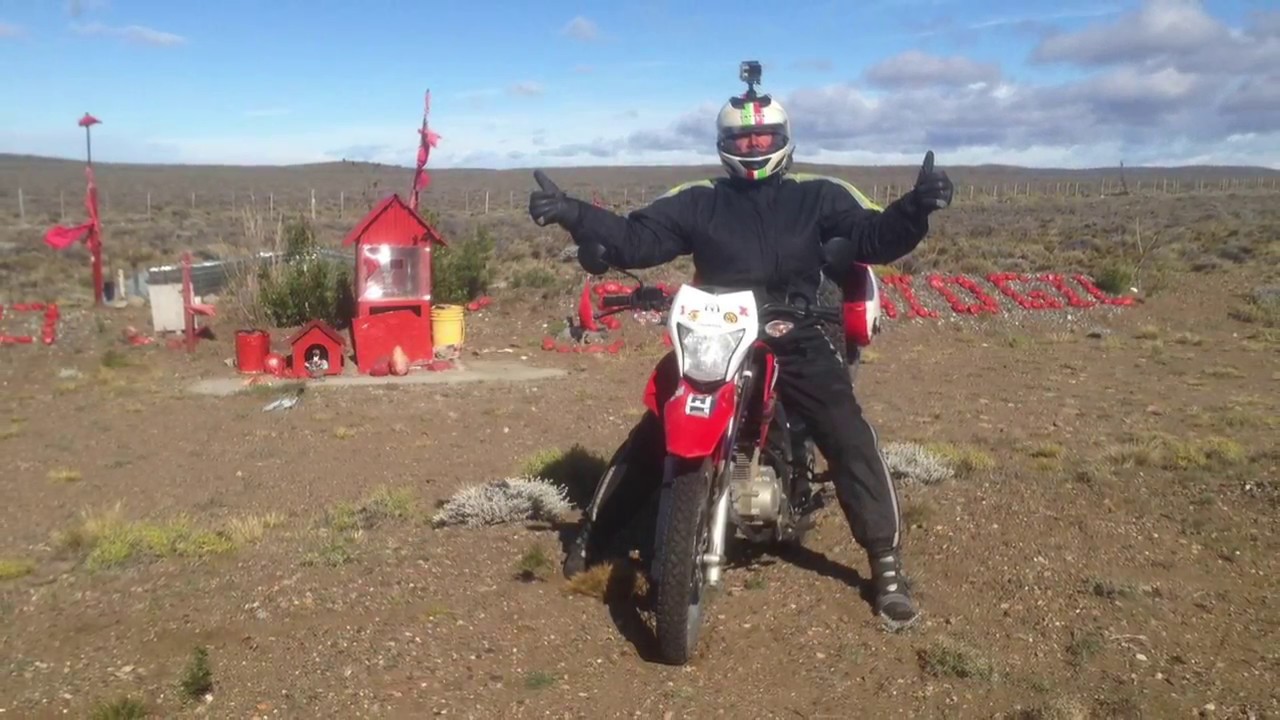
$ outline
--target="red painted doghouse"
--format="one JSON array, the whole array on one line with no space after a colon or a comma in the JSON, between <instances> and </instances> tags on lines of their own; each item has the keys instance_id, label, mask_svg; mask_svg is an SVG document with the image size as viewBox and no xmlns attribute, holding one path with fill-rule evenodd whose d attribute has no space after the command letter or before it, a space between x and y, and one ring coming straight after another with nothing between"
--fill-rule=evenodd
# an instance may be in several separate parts
<instances>
[{"instance_id":1,"label":"red painted doghouse","mask_svg":"<svg viewBox=\"0 0 1280 720\"><path fill-rule=\"evenodd\" d=\"M357 365L360 372L365 374L382 359L389 359L395 347L400 346L407 355L410 365L427 365L433 360L431 313L432 269L432 249L435 244L447 246L439 232L413 210L395 193L380 202L352 230L344 240L344 246L355 246L355 292L357 307L351 330Z\"/></svg>"},{"instance_id":2,"label":"red painted doghouse","mask_svg":"<svg viewBox=\"0 0 1280 720\"><path fill-rule=\"evenodd\" d=\"M311 320L286 341L290 348L291 359L290 368L294 377L303 378L331 375L341 375L343 371L345 342L338 332L321 320Z\"/></svg>"}]
</instances>

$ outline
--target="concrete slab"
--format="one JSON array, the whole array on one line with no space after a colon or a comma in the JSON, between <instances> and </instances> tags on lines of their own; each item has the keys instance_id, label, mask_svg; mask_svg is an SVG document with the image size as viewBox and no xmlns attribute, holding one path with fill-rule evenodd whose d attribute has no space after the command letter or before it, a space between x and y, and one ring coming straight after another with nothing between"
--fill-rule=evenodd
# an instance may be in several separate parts
<instances>
[{"instance_id":1,"label":"concrete slab","mask_svg":"<svg viewBox=\"0 0 1280 720\"><path fill-rule=\"evenodd\" d=\"M495 361L467 361L455 369L436 372L415 369L405 376L387 376L377 377L354 374L306 381L308 390L330 388L396 385L450 384L482 382L525 382L566 376L566 371L560 369L532 367L523 363ZM235 376L203 379L188 387L189 392L206 395L227 396L246 390L275 385L283 386L293 381L289 378L265 380L251 385L247 384L251 378L261 376Z\"/></svg>"}]
</instances>

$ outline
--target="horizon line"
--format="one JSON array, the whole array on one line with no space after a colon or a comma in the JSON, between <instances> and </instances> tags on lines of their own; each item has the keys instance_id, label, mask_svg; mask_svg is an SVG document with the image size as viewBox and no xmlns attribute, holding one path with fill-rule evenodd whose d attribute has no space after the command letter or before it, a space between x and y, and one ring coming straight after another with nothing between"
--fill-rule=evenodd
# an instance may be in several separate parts
<instances>
[{"instance_id":1,"label":"horizon line","mask_svg":"<svg viewBox=\"0 0 1280 720\"><path fill-rule=\"evenodd\" d=\"M120 161L93 161L94 166L124 166L142 168L171 168L304 169L330 165L354 165L401 170L413 172L415 165L387 163L366 160L336 159L305 163L271 164L156 162ZM1280 168L1258 165L1204 164L1165 165L1114 165L1079 167L1022 165L1003 163L986 163L973 165L950 165L946 167L961 169L984 168L1002 168L1033 171L1063 171L1067 172L1137 170L1179 170L1200 168L1249 170L1280 174ZM519 165L507 167L492 167L476 166L432 167L428 165L425 170L432 173L444 173L456 171L515 172L528 172L541 168L553 168L558 171L630 169L720 168L719 164L713 161L703 163L563 165ZM63 163L84 163L85 159L65 156L16 153L0 153L0 160L9 159ZM832 168L913 168L916 164L842 164L797 160L793 165Z\"/></svg>"}]
</instances>

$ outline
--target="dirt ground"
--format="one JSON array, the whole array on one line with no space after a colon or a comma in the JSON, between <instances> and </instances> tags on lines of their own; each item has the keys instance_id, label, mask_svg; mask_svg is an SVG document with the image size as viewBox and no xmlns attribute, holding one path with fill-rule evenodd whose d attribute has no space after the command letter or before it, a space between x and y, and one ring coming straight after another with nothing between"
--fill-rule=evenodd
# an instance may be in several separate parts
<instances>
[{"instance_id":1,"label":"dirt ground","mask_svg":"<svg viewBox=\"0 0 1280 720\"><path fill-rule=\"evenodd\" d=\"M1222 273L1130 307L1028 317L891 321L858 377L860 399L883 439L950 444L964 471L939 485L904 485L907 563L926 617L908 633L885 633L858 592L866 561L832 505L800 554L741 559L729 572L697 660L683 669L651 662L642 611L626 592L597 597L569 592L559 576L560 533L547 523L435 529L428 520L439 503L464 485L515 475L536 456L579 446L606 458L637 416L645 375L663 350L653 329L624 324L628 348L619 356L544 353L542 323L568 313L572 301L509 291L488 310L468 317L468 359L491 357L568 370L563 377L527 383L312 389L289 411L262 412L274 389L218 398L182 392L196 378L228 376L232 326L190 356L161 344L130 348L118 339L123 326L147 327L146 311L66 308L57 344L0 347L0 715L13 718L84 717L97 703L131 696L162 717L883 717L1280 717L1277 503L1280 499L1280 343L1274 331L1231 317ZM208 675L188 670L196 647L207 648Z\"/></svg>"}]
</instances>

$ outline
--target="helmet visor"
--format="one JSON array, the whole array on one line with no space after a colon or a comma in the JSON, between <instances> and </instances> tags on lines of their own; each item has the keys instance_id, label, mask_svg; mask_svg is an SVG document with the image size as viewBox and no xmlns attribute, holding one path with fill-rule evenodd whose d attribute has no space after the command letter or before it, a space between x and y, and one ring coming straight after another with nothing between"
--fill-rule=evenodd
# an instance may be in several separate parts
<instances>
[{"instance_id":1,"label":"helmet visor","mask_svg":"<svg viewBox=\"0 0 1280 720\"><path fill-rule=\"evenodd\" d=\"M756 125L727 129L721 132L718 142L718 149L722 152L739 158L759 158L769 156L785 148L788 142L784 127L780 125Z\"/></svg>"}]
</instances>

